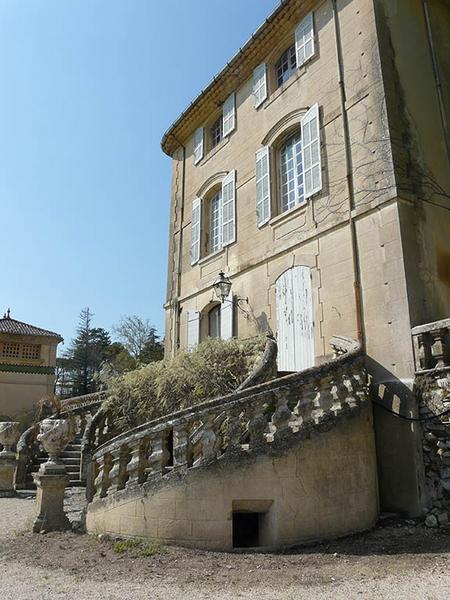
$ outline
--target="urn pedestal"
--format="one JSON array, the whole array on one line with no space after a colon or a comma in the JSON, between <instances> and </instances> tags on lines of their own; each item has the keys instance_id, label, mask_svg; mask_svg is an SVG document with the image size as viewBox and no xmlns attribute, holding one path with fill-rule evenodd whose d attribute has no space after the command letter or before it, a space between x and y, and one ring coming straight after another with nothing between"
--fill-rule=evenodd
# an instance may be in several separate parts
<instances>
[{"instance_id":1,"label":"urn pedestal","mask_svg":"<svg viewBox=\"0 0 450 600\"><path fill-rule=\"evenodd\" d=\"M64 493L69 479L67 475L65 466L60 457L63 450L75 435L74 422L68 419L45 419L40 425L40 434L36 437L49 455L48 461L42 464L39 470L33 477L37 490L36 500L37 504L37 516L33 525L33 532L61 531L70 529L71 525L64 511Z\"/></svg>"},{"instance_id":2,"label":"urn pedestal","mask_svg":"<svg viewBox=\"0 0 450 600\"><path fill-rule=\"evenodd\" d=\"M0 497L11 497L15 495L15 475L17 463L16 453L11 450L20 438L20 423L16 422L0 422L0 442L3 446L3 450L0 453Z\"/></svg>"}]
</instances>

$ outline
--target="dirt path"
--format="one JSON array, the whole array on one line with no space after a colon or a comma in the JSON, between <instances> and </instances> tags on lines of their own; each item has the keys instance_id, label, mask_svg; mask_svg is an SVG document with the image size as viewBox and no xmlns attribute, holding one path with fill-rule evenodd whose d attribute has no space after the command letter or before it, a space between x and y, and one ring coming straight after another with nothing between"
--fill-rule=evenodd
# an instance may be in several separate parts
<instances>
[{"instance_id":1,"label":"dirt path","mask_svg":"<svg viewBox=\"0 0 450 600\"><path fill-rule=\"evenodd\" d=\"M26 600L63 598L142 600L177 600L186 599L233 600L237 598L271 600L351 600L355 599L442 600L450 598L450 533L406 525L384 527L367 534L344 539L325 545L317 545L281 554L220 554L172 547L149 557L136 556L135 549L118 555L112 541L73 533L37 535L28 533L34 509L34 499L0 499L0 597L4 600ZM71 498L72 509L76 509L76 498Z\"/></svg>"}]
</instances>

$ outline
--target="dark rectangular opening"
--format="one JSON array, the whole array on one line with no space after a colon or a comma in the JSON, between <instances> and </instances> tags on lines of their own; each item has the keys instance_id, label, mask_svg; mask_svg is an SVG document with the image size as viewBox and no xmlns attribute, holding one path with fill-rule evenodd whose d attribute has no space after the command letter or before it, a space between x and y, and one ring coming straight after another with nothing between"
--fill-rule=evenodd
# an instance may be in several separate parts
<instances>
[{"instance_id":1,"label":"dark rectangular opening","mask_svg":"<svg viewBox=\"0 0 450 600\"><path fill-rule=\"evenodd\" d=\"M259 530L261 513L253 512L233 512L233 548L243 548L256 547L260 545L260 532Z\"/></svg>"}]
</instances>

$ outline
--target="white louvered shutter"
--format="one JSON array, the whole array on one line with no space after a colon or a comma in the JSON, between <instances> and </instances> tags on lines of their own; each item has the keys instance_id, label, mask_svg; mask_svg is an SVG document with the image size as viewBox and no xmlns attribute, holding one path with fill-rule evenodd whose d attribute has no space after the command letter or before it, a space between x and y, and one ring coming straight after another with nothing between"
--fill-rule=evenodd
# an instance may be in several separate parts
<instances>
[{"instance_id":1,"label":"white louvered shutter","mask_svg":"<svg viewBox=\"0 0 450 600\"><path fill-rule=\"evenodd\" d=\"M255 108L261 105L261 104L267 97L267 73L266 64L262 62L253 72L253 86L254 104Z\"/></svg>"},{"instance_id":2,"label":"white louvered shutter","mask_svg":"<svg viewBox=\"0 0 450 600\"><path fill-rule=\"evenodd\" d=\"M204 128L199 128L195 131L194 138L194 164L196 164L203 158L204 152Z\"/></svg>"},{"instance_id":3,"label":"white louvered shutter","mask_svg":"<svg viewBox=\"0 0 450 600\"><path fill-rule=\"evenodd\" d=\"M271 193L270 170L270 147L264 147L256 152L256 207L257 225L260 227L271 219Z\"/></svg>"},{"instance_id":4,"label":"white louvered shutter","mask_svg":"<svg viewBox=\"0 0 450 600\"><path fill-rule=\"evenodd\" d=\"M194 198L192 205L191 235L191 266L197 263L200 257L200 249L201 227L201 198Z\"/></svg>"},{"instance_id":5,"label":"white louvered shutter","mask_svg":"<svg viewBox=\"0 0 450 600\"><path fill-rule=\"evenodd\" d=\"M320 142L319 109L318 104L315 104L305 115L302 119L301 124L302 151L303 159L304 197L308 198L322 189L321 157Z\"/></svg>"},{"instance_id":6,"label":"white louvered shutter","mask_svg":"<svg viewBox=\"0 0 450 600\"><path fill-rule=\"evenodd\" d=\"M225 246L235 241L236 237L235 227L236 229L235 217L236 209L235 204L236 192L235 194L236 178L236 171L232 170L224 179L222 185L222 246Z\"/></svg>"},{"instance_id":7,"label":"white louvered shutter","mask_svg":"<svg viewBox=\"0 0 450 600\"><path fill-rule=\"evenodd\" d=\"M227 340L233 337L233 320L234 316L233 295L231 291L229 295L225 300L225 302L221 304L220 332L220 336L222 340Z\"/></svg>"},{"instance_id":8,"label":"white louvered shutter","mask_svg":"<svg viewBox=\"0 0 450 600\"><path fill-rule=\"evenodd\" d=\"M305 63L310 58L314 55L315 48L314 41L314 34L313 13L311 12L303 19L297 27L295 33L295 41L297 65L298 68Z\"/></svg>"},{"instance_id":9,"label":"white louvered shutter","mask_svg":"<svg viewBox=\"0 0 450 600\"><path fill-rule=\"evenodd\" d=\"M195 310L187 310L187 347L190 352L197 346L199 342L200 326L200 312Z\"/></svg>"},{"instance_id":10,"label":"white louvered shutter","mask_svg":"<svg viewBox=\"0 0 450 600\"><path fill-rule=\"evenodd\" d=\"M227 99L224 103L223 108L223 136L225 137L235 129L235 93L233 92Z\"/></svg>"}]
</instances>

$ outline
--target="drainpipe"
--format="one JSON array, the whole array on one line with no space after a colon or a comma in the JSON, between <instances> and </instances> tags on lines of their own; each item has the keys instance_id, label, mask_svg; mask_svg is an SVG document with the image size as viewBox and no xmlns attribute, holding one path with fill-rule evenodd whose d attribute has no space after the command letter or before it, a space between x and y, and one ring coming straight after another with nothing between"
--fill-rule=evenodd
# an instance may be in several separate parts
<instances>
[{"instance_id":1,"label":"drainpipe","mask_svg":"<svg viewBox=\"0 0 450 600\"><path fill-rule=\"evenodd\" d=\"M174 356L180 344L180 313L179 298L181 294L182 255L183 237L184 210L185 202L185 185L186 163L186 148L176 137L172 132L172 136L176 142L182 149L182 183L181 196L180 219L180 228L179 235L178 254L176 260L176 274L175 299L172 295L173 325L172 335L173 339L172 348L172 356Z\"/></svg>"},{"instance_id":2,"label":"drainpipe","mask_svg":"<svg viewBox=\"0 0 450 600\"><path fill-rule=\"evenodd\" d=\"M365 336L363 316L362 296L360 280L360 263L356 232L355 222L352 214L355 206L354 195L354 189L350 135L346 105L346 96L344 80L343 57L338 11L336 0L332 0L332 4L334 20L336 43L338 74L338 82L340 94L341 113L343 121L346 173L347 190L349 202L348 207L348 220L351 239L353 267L354 284L353 282L356 314L356 323L357 337L363 348L365 347Z\"/></svg>"},{"instance_id":3,"label":"drainpipe","mask_svg":"<svg viewBox=\"0 0 450 600\"><path fill-rule=\"evenodd\" d=\"M443 133L447 151L447 154L450 158L450 142L446 125L447 123L445 105L441 81L439 71L437 56L433 40L430 16L428 0L423 0L423 8L429 46L431 55L433 72L436 85L438 99Z\"/></svg>"}]
</instances>

